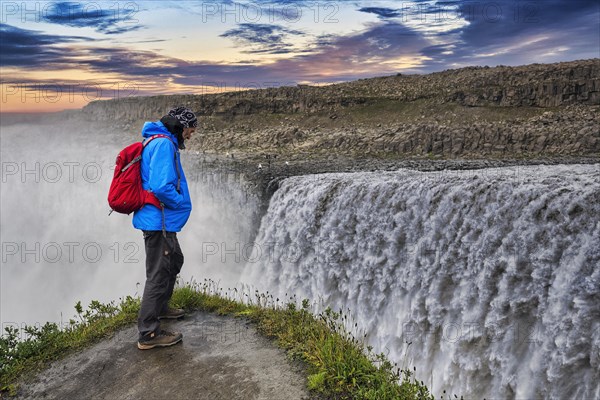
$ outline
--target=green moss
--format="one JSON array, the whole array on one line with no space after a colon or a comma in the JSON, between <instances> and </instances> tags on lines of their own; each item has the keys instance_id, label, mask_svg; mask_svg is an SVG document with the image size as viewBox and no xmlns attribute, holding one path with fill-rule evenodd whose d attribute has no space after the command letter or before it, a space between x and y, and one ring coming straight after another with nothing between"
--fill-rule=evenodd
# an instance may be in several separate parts
<instances>
[{"instance_id":1,"label":"green moss","mask_svg":"<svg viewBox=\"0 0 600 400\"><path fill-rule=\"evenodd\" d=\"M247 293L236 288L225 291L212 281L205 280L203 284L191 283L175 289L172 299L172 306L184 308L189 311L200 310L250 319L260 333L275 340L278 345L286 350L290 358L303 361L306 365L308 374L307 385L309 389L327 398L348 399L433 399L427 388L415 380L411 371L401 369L387 360L383 354L374 354L371 348L364 343L364 335L359 335L357 324L352 324L348 314L327 309L323 312L314 315L308 300L304 300L298 305L294 296L284 300L274 298L268 293ZM0 374L1 390L8 395L15 394L17 382L26 376L46 366L48 362L92 343L135 321L139 307L139 299L128 297L118 305L100 303L93 301L85 312L79 302L76 307L78 321L72 320L69 327L61 330L54 324L47 324L41 328L27 328L29 339L18 341L16 329L6 328L6 333L0 340Z\"/></svg>"}]
</instances>

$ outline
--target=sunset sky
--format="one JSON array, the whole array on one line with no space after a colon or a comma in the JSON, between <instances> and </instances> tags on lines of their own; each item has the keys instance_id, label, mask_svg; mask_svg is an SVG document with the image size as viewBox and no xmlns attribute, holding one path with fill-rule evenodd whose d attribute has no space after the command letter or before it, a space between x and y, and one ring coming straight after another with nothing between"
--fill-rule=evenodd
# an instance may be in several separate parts
<instances>
[{"instance_id":1,"label":"sunset sky","mask_svg":"<svg viewBox=\"0 0 600 400\"><path fill-rule=\"evenodd\" d=\"M201 94L243 89L302 84L323 84L399 73L425 73L474 65L520 65L600 57L600 2L596 0L394 1L302 1L281 0L268 2L200 1L17 2L0 1L0 36L1 112L32 112L78 108L93 100L120 97L183 93Z\"/></svg>"}]
</instances>

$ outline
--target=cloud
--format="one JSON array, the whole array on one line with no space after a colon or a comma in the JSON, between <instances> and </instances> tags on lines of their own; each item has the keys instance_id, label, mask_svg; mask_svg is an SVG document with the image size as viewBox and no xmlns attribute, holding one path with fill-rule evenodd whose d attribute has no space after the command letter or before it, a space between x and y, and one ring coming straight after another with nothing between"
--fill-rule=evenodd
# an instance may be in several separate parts
<instances>
[{"instance_id":1,"label":"cloud","mask_svg":"<svg viewBox=\"0 0 600 400\"><path fill-rule=\"evenodd\" d=\"M106 34L119 34L140 29L142 27L134 16L136 12L134 9L130 10L103 9L98 7L96 3L90 3L84 6L85 3L63 2L56 2L52 6L44 16L45 21L51 23L74 27L92 27L98 32Z\"/></svg>"},{"instance_id":2,"label":"cloud","mask_svg":"<svg viewBox=\"0 0 600 400\"><path fill-rule=\"evenodd\" d=\"M382 16L379 21L363 24L360 30L347 34L323 33L311 38L308 44L300 48L291 44L294 37L309 38L308 33L274 24L240 24L220 35L236 42L242 53L251 54L244 62L219 63L206 61L191 61L162 55L159 51L147 51L130 48L122 40L116 47L100 46L102 41L80 36L52 35L1 24L0 65L42 70L76 68L88 73L114 77L125 82L139 83L140 95L149 94L148 87L197 89L222 83L227 86L256 87L288 85L297 82L332 82L392 74L398 72L428 72L470 65L514 65L597 57L600 46L598 31L599 6L591 2L574 0L567 3L557 0L517 2L506 0L496 0L497 9L484 2L453 2L455 10L451 21L436 21L435 2L422 3L426 20L421 26L416 19L402 23L392 17L394 9L355 6L360 11ZM259 57L263 54L289 54L284 58L266 61ZM78 26L99 26L76 19ZM108 24L101 29L116 30L119 26Z\"/></svg>"},{"instance_id":3,"label":"cloud","mask_svg":"<svg viewBox=\"0 0 600 400\"><path fill-rule=\"evenodd\" d=\"M21 46L20 54L29 53L29 58L14 57L8 60L14 65L43 68L77 68L84 71L121 77L123 81L140 82L170 82L177 85L193 86L224 82L231 86L237 83L244 86L259 82L270 82L274 87L298 81L324 82L346 80L395 72L398 67L388 62L404 57L415 57L420 49L429 45L427 41L410 29L400 24L390 23L371 24L364 31L347 36L330 34L317 37L312 45L292 56L269 63L236 63L192 62L162 55L153 51L145 51L122 47L88 46L77 43L77 47L70 47L70 43L90 38L46 35L7 26L12 45L2 44L2 52L16 52L15 47ZM265 26L258 25L235 34L271 53L287 45L280 33L301 34L301 32L270 25Z\"/></svg>"},{"instance_id":4,"label":"cloud","mask_svg":"<svg viewBox=\"0 0 600 400\"><path fill-rule=\"evenodd\" d=\"M438 45L434 45L426 47L420 50L422 54L428 57L439 57L445 54L449 54L454 51L456 46L453 44L442 44Z\"/></svg>"},{"instance_id":5,"label":"cloud","mask_svg":"<svg viewBox=\"0 0 600 400\"><path fill-rule=\"evenodd\" d=\"M390 74L398 71L402 64L419 64L420 50L431 44L423 36L402 24L391 22L369 24L364 31L348 35L327 35L318 38L319 47L314 48L312 53L296 56L290 59L282 60L273 68L296 71L305 79L313 81L324 81L354 79L361 77Z\"/></svg>"},{"instance_id":6,"label":"cloud","mask_svg":"<svg viewBox=\"0 0 600 400\"><path fill-rule=\"evenodd\" d=\"M457 15L468 23L437 37L442 44L423 48L422 54L432 58L424 68L424 72L470 65L520 65L535 62L553 62L576 59L598 57L600 45L599 25L600 15L600 3L584 0L575 0L567 2L560 0L553 0L518 2L511 0L497 0L492 3L466 1L455 2ZM435 4L448 4L440 1Z\"/></svg>"},{"instance_id":7,"label":"cloud","mask_svg":"<svg viewBox=\"0 0 600 400\"><path fill-rule=\"evenodd\" d=\"M326 34L318 36L303 54L299 54L267 64L247 66L234 70L239 80L250 79L288 82L292 80L299 81L326 82L348 80L397 72L401 63L418 64L421 57L419 51L430 44L421 35L401 24L392 22L370 24L361 32L345 35ZM193 84L195 79L192 75L186 74L177 81L189 85ZM235 79L233 76L223 77L228 81Z\"/></svg>"},{"instance_id":8,"label":"cloud","mask_svg":"<svg viewBox=\"0 0 600 400\"><path fill-rule=\"evenodd\" d=\"M566 2L562 0L552 0L521 2L516 2L512 0L499 0L488 4L482 3L462 2L459 7L460 14L470 23L461 30L463 40L470 46L492 46L503 41L507 38L516 37L526 34L554 31L558 33L577 29L580 22L590 22L594 20L596 24L591 24L594 29L598 26L599 9L599 3L587 0L574 0Z\"/></svg>"},{"instance_id":9,"label":"cloud","mask_svg":"<svg viewBox=\"0 0 600 400\"><path fill-rule=\"evenodd\" d=\"M66 36L45 34L39 31L29 30L24 29L5 24L0 24L0 35L2 38L0 49L0 66L7 67L7 66L29 68L43 67L47 69L59 68L59 64L71 58L61 47L55 46L58 44L95 40L88 37L78 36Z\"/></svg>"},{"instance_id":10,"label":"cloud","mask_svg":"<svg viewBox=\"0 0 600 400\"><path fill-rule=\"evenodd\" d=\"M384 8L380 7L363 7L358 10L358 11L367 13L371 13L376 14L379 18L383 19L392 18L398 17L402 15L397 9Z\"/></svg>"},{"instance_id":11,"label":"cloud","mask_svg":"<svg viewBox=\"0 0 600 400\"><path fill-rule=\"evenodd\" d=\"M229 30L218 36L232 38L239 46L247 49L241 51L244 53L257 53L278 54L289 53L293 51L293 46L286 41L291 35L305 35L301 31L289 29L278 25L243 23L236 28Z\"/></svg>"}]
</instances>

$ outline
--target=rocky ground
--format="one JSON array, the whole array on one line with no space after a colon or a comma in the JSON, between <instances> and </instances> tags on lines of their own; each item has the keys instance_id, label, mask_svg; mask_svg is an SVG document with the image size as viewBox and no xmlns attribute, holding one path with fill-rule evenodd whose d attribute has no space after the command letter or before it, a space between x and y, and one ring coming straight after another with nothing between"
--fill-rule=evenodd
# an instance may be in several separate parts
<instances>
[{"instance_id":1,"label":"rocky ground","mask_svg":"<svg viewBox=\"0 0 600 400\"><path fill-rule=\"evenodd\" d=\"M304 85L205 95L161 96L92 102L75 117L110 125L114 129L137 136L144 121L158 119L174 104L184 104L200 115L200 125L197 133L188 146L191 150L227 154L268 153L299 160L326 157L333 160L343 157L399 160L409 158L438 159L529 159L539 157L597 157L600 152L600 58L552 64L536 64L518 67L474 67L423 75L400 75L366 79L320 87Z\"/></svg>"},{"instance_id":2,"label":"rocky ground","mask_svg":"<svg viewBox=\"0 0 600 400\"><path fill-rule=\"evenodd\" d=\"M136 348L137 328L133 327L120 331L110 339L101 342L88 349L56 362L29 381L22 384L16 399L144 399L269 400L310 399L306 387L306 375L299 364L294 364L287 360L284 351L277 348L268 340L258 335L254 328L243 320L197 312L180 321L172 322L165 329L182 331L185 339L179 344L166 348L141 351Z\"/></svg>"},{"instance_id":3,"label":"rocky ground","mask_svg":"<svg viewBox=\"0 0 600 400\"><path fill-rule=\"evenodd\" d=\"M243 124L236 124L219 131L200 131L189 145L192 150L206 150L233 154L237 153L266 152L280 155L290 159L304 159L308 157L325 155L332 159L342 155L360 158L367 157L393 159L401 159L419 157L429 159L488 158L493 159L600 155L600 106L574 105L551 110L543 109L521 109L467 108L457 105L434 108L419 104L420 110L412 103L410 112L420 112L421 116L408 115L402 116L402 111L373 113L381 122L366 122L355 116L339 113L340 123L321 124L303 120L301 116L282 116L279 124L254 130ZM425 116L428 111L433 114Z\"/></svg>"}]
</instances>

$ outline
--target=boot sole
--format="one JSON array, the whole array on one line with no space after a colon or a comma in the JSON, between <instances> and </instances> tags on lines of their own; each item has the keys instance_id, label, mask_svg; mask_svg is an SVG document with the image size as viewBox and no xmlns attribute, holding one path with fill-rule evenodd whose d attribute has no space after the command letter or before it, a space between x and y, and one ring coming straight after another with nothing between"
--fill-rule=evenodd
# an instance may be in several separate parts
<instances>
[{"instance_id":1,"label":"boot sole","mask_svg":"<svg viewBox=\"0 0 600 400\"><path fill-rule=\"evenodd\" d=\"M137 344L138 349L142 350L146 350L158 347L168 347L176 344L182 341L182 337L177 340L173 342L167 343L147 344L143 344L139 342Z\"/></svg>"}]
</instances>

